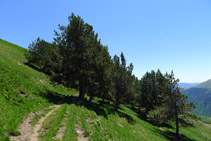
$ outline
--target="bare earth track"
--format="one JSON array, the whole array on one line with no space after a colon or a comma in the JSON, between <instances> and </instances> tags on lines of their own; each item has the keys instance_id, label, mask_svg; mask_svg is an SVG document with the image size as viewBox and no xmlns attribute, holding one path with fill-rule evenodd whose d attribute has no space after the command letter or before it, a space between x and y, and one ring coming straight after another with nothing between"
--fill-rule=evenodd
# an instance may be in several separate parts
<instances>
[{"instance_id":1,"label":"bare earth track","mask_svg":"<svg viewBox=\"0 0 211 141\"><path fill-rule=\"evenodd\" d=\"M23 123L19 125L18 130L21 134L18 136L11 136L11 141L39 141L39 132L38 132L41 127L42 127L42 123L44 122L47 117L60 107L62 105L55 105L48 108L56 107L52 110L39 120L39 122L34 126L31 125L30 122L31 121L34 119L35 113L30 113L28 117L24 119Z\"/></svg>"},{"instance_id":2,"label":"bare earth track","mask_svg":"<svg viewBox=\"0 0 211 141\"><path fill-rule=\"evenodd\" d=\"M84 130L81 128L76 128L77 135L78 139L78 141L89 141L89 138L84 136Z\"/></svg>"}]
</instances>

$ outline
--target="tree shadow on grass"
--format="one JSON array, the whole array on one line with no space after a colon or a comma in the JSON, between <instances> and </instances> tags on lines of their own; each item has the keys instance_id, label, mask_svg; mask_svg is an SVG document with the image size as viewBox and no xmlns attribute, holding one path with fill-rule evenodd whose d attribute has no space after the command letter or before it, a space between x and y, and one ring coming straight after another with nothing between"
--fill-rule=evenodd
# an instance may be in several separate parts
<instances>
[{"instance_id":1,"label":"tree shadow on grass","mask_svg":"<svg viewBox=\"0 0 211 141\"><path fill-rule=\"evenodd\" d=\"M137 113L137 114L140 119L145 121L149 123L154 126L161 127L165 127L173 129L174 127L171 125L165 122L161 122L160 120L152 118L153 117L147 117L147 116L144 111L138 110L139 109L134 110L133 108L133 111Z\"/></svg>"},{"instance_id":2,"label":"tree shadow on grass","mask_svg":"<svg viewBox=\"0 0 211 141\"><path fill-rule=\"evenodd\" d=\"M119 116L120 117L125 118L129 124L134 125L136 122L136 120L132 117L126 113L125 114L123 109L119 109L118 111L115 111L113 107L109 102L102 105L103 104L93 102L89 102L85 97L83 100L79 100L79 98L75 96L65 96L55 92L48 90L47 89L47 94L46 94L42 96L49 100L49 102L51 102L55 104L63 104L65 103L70 104L74 104L78 106L83 106L90 110L95 112L97 116L102 116L107 119L109 114L116 114L116 112ZM172 140L173 141L177 140L176 138L176 134L173 132L162 129L162 127L173 128L170 124L164 123L159 124L154 121L150 121L149 119L144 119L144 118L140 116L138 117L145 121L150 123L151 124L160 127L156 129L151 129L153 133L159 134L164 137L168 140ZM180 133L180 137L179 141L181 140L188 141L196 141L191 139Z\"/></svg>"},{"instance_id":3,"label":"tree shadow on grass","mask_svg":"<svg viewBox=\"0 0 211 141\"><path fill-rule=\"evenodd\" d=\"M61 104L65 103L65 98L66 100L65 96L55 92L51 91L47 89L46 88L46 92L37 92L37 95L41 96L46 99L51 103L56 104Z\"/></svg>"},{"instance_id":4,"label":"tree shadow on grass","mask_svg":"<svg viewBox=\"0 0 211 141\"><path fill-rule=\"evenodd\" d=\"M129 124L133 125L137 122L136 121L134 118L127 114L119 111L117 111L117 112L120 118L121 117L122 117L126 119Z\"/></svg>"},{"instance_id":5,"label":"tree shadow on grass","mask_svg":"<svg viewBox=\"0 0 211 141\"><path fill-rule=\"evenodd\" d=\"M78 106L83 106L90 110L94 111L98 116L102 116L106 118L107 120L107 117L109 109L109 105L104 105L102 106L101 104L90 102L85 98L82 100L81 101L78 97L74 96L68 96L62 95L56 92L49 90L45 90L48 92L45 94L38 94L45 98L50 102L56 104L63 104L65 103L70 104L74 104Z\"/></svg>"},{"instance_id":6,"label":"tree shadow on grass","mask_svg":"<svg viewBox=\"0 0 211 141\"><path fill-rule=\"evenodd\" d=\"M95 115L102 116L107 119L108 119L108 113L110 112L110 108L109 105L106 105L106 106L96 103L86 101L88 100L83 100L82 105L86 107L88 109L95 112L97 114Z\"/></svg>"},{"instance_id":7,"label":"tree shadow on grass","mask_svg":"<svg viewBox=\"0 0 211 141\"><path fill-rule=\"evenodd\" d=\"M197 140L190 139L184 135L182 134L180 134L180 138L178 138L180 139L176 138L176 134L175 133L170 131L166 131L165 129L159 128L157 129L155 129L152 131L163 136L168 140L175 141L195 141Z\"/></svg>"},{"instance_id":8,"label":"tree shadow on grass","mask_svg":"<svg viewBox=\"0 0 211 141\"><path fill-rule=\"evenodd\" d=\"M27 62L23 63L23 64L39 72L42 72L43 74L43 71L40 71L42 70L37 67Z\"/></svg>"},{"instance_id":9,"label":"tree shadow on grass","mask_svg":"<svg viewBox=\"0 0 211 141\"><path fill-rule=\"evenodd\" d=\"M184 127L194 127L194 125L191 121L182 119L181 117L179 120L180 124Z\"/></svg>"},{"instance_id":10,"label":"tree shadow on grass","mask_svg":"<svg viewBox=\"0 0 211 141\"><path fill-rule=\"evenodd\" d=\"M155 126L159 127L155 129L151 129L153 133L159 134L163 136L168 140L175 141L195 141L197 140L190 139L184 135L182 134L180 134L180 138L178 140L176 137L176 133L169 131L166 130L161 127L165 127L170 129L174 129L175 128L171 125L165 122L160 122L159 120L149 117L147 117L145 113L142 111L138 110L134 110L138 115L139 118L149 123L154 126ZM183 124L187 126L192 126L192 124L188 123L184 121L183 121L184 122Z\"/></svg>"},{"instance_id":11,"label":"tree shadow on grass","mask_svg":"<svg viewBox=\"0 0 211 141\"><path fill-rule=\"evenodd\" d=\"M106 101L103 105L101 104L95 103L93 102L91 103L85 100L83 100L83 106L84 106L88 109L93 111L98 115L102 116L107 119L108 119L108 115L111 114L116 114L116 112L119 116L120 117L125 118L129 124L135 124L136 122L134 118L127 114L123 112L120 111L124 109L120 109L117 111L114 110L114 106L109 103L110 102L106 103Z\"/></svg>"},{"instance_id":12,"label":"tree shadow on grass","mask_svg":"<svg viewBox=\"0 0 211 141\"><path fill-rule=\"evenodd\" d=\"M136 120L134 118L127 114L123 112L122 113L123 109L120 108L118 111L115 111L113 105L110 104L110 102L104 102L104 104L95 102L90 102L85 98L82 100L75 96L65 96L58 93L50 90L46 90L47 92L47 94L38 94L41 95L45 98L48 99L49 102L56 104L63 104L65 103L70 104L74 104L78 106L83 106L87 108L87 109L95 112L97 116L102 116L107 119L109 114L116 114L116 112L119 116L120 117L125 118L129 124L133 124L132 125L136 123Z\"/></svg>"}]
</instances>

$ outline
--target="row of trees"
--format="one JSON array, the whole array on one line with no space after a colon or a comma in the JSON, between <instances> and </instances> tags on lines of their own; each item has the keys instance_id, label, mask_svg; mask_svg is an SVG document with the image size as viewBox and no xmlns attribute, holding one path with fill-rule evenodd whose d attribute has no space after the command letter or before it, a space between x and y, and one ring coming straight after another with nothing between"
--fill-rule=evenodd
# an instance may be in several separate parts
<instances>
[{"instance_id":1,"label":"row of trees","mask_svg":"<svg viewBox=\"0 0 211 141\"><path fill-rule=\"evenodd\" d=\"M179 115L181 115L192 109L195 106L186 102L187 97L183 95L177 85L179 80L174 78L173 72L170 74L166 73L164 76L159 70L156 73L155 71L147 72L140 81L132 73L133 69L133 65L132 63L127 66L125 57L123 53L121 53L120 57L116 55L112 58L108 51L108 47L102 45L97 33L95 33L92 26L84 22L80 16L76 16L73 14L68 18L70 23L66 26L59 26L60 32L55 32L54 43L49 43L39 38L29 46L29 52L26 53L26 58L28 59L28 63L34 65L44 72L51 76L51 79L68 87L74 88L79 90L79 98L82 102L86 93L90 97L89 99L90 103L94 97L98 97L114 102L114 109L117 110L121 104L130 105L145 111L146 116L149 111L156 111L157 114L160 115L162 120L176 120L177 134L179 137Z\"/></svg>"}]
</instances>

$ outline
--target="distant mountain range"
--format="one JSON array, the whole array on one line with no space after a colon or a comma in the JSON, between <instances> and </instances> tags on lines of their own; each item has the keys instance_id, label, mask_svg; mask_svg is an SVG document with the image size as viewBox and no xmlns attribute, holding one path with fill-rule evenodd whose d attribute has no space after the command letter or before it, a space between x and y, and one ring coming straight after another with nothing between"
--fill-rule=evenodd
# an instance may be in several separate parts
<instances>
[{"instance_id":1,"label":"distant mountain range","mask_svg":"<svg viewBox=\"0 0 211 141\"><path fill-rule=\"evenodd\" d=\"M195 86L187 89L187 87L183 92L184 94L188 96L188 101L193 103L197 106L196 107L193 111L193 113L200 115L207 116L211 117L211 79L207 81L206 81ZM185 85L182 84L181 86L183 89Z\"/></svg>"},{"instance_id":2,"label":"distant mountain range","mask_svg":"<svg viewBox=\"0 0 211 141\"><path fill-rule=\"evenodd\" d=\"M199 84L201 83L179 83L179 87L182 88L187 89L198 85Z\"/></svg>"}]
</instances>

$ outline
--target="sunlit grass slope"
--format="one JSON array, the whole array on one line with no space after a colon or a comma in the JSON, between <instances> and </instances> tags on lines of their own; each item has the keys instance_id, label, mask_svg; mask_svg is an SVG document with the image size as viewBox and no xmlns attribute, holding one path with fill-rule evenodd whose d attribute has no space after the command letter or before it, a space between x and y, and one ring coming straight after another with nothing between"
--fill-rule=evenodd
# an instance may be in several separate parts
<instances>
[{"instance_id":1,"label":"sunlit grass slope","mask_svg":"<svg viewBox=\"0 0 211 141\"><path fill-rule=\"evenodd\" d=\"M69 90L61 86L53 86L50 82L48 76L40 72L35 70L28 66L24 64L26 60L24 56L26 49L20 47L0 39L0 140L3 140L3 137L7 137L9 135L13 135L20 134L16 130L17 126L21 123L24 117L28 115L29 112L39 111L42 108L52 104L54 101L53 97L49 96L52 94L58 94L56 93L67 95L75 92L76 91Z\"/></svg>"},{"instance_id":2,"label":"sunlit grass slope","mask_svg":"<svg viewBox=\"0 0 211 141\"><path fill-rule=\"evenodd\" d=\"M114 112L112 105L106 104L100 107L100 100L96 97L94 101L91 105L87 102L79 106L75 106L78 104L71 103L70 105L76 119L75 121L75 117L72 121L78 124L82 127L86 133L87 130L90 140L126 140L130 141L131 140L135 141L144 140L148 141L155 140L175 140L175 127L173 123L170 123L164 126L156 126L140 118L139 115L129 108L122 105L118 112ZM191 120L194 126L186 127L180 127L181 133L181 140L201 140L205 141L207 140L211 140L211 124L206 124L203 120L199 121ZM206 120L208 121L211 119L206 117Z\"/></svg>"}]
</instances>

